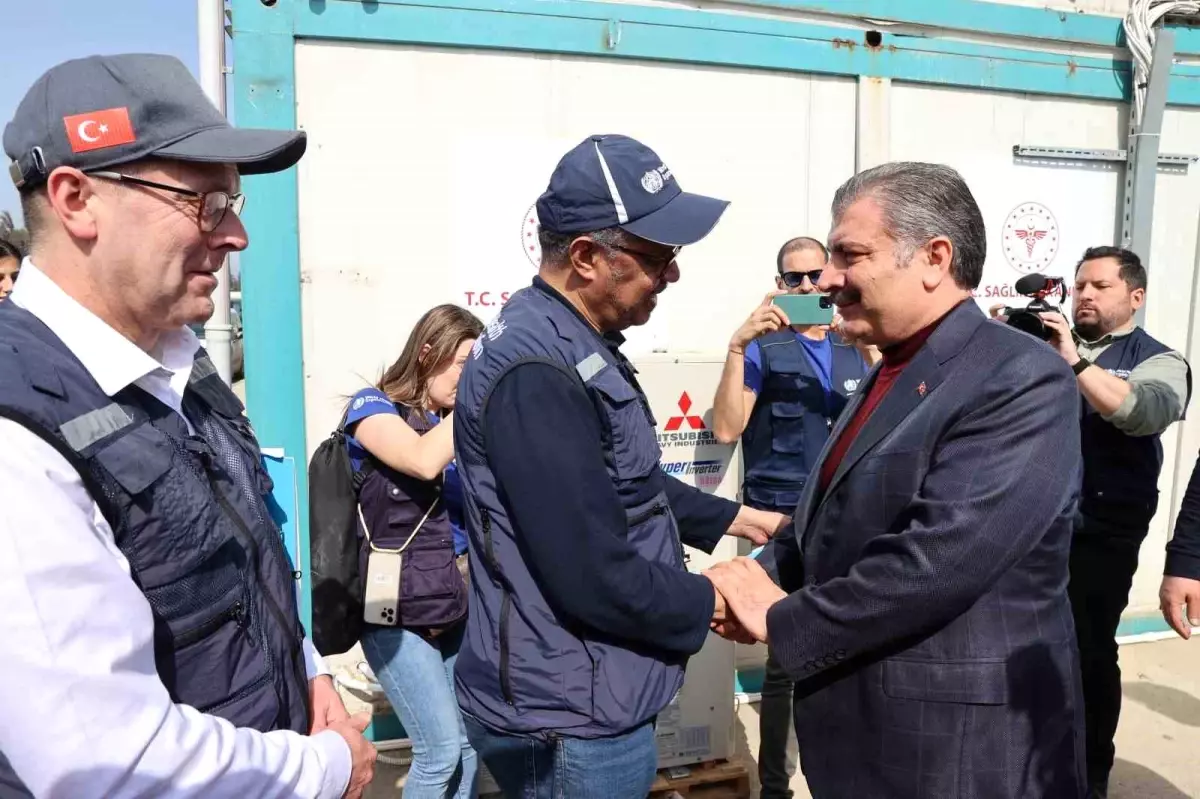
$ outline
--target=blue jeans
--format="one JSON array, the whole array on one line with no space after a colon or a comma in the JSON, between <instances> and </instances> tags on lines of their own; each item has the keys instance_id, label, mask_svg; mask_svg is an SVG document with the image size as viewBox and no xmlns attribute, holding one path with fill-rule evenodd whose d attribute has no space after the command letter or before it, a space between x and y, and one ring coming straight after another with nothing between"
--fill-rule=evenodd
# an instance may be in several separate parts
<instances>
[{"instance_id":1,"label":"blue jeans","mask_svg":"<svg viewBox=\"0 0 1200 799\"><path fill-rule=\"evenodd\" d=\"M361 642L367 660L411 740L413 759L403 790L404 799L472 799L476 794L477 757L467 739L454 688L454 665L466 625L461 624L431 640L404 629L367 625Z\"/></svg>"},{"instance_id":2,"label":"blue jeans","mask_svg":"<svg viewBox=\"0 0 1200 799\"><path fill-rule=\"evenodd\" d=\"M466 715L465 720L468 737L507 799L645 799L656 777L657 755L653 724L649 723L618 736L598 739L582 739L557 736L550 740L497 733Z\"/></svg>"}]
</instances>

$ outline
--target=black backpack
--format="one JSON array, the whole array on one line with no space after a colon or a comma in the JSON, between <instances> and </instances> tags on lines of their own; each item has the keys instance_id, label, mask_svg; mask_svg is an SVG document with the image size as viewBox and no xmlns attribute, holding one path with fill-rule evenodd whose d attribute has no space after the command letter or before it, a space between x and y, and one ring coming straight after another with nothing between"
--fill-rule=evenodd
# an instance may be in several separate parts
<instances>
[{"instance_id":1,"label":"black backpack","mask_svg":"<svg viewBox=\"0 0 1200 799\"><path fill-rule=\"evenodd\" d=\"M309 464L309 500L310 556L312 587L312 640L317 651L323 655L341 654L349 650L360 640L363 626L363 579L359 565L358 492L371 469L369 458L357 474L353 471L347 450L344 415L336 430L318 446Z\"/></svg>"}]
</instances>

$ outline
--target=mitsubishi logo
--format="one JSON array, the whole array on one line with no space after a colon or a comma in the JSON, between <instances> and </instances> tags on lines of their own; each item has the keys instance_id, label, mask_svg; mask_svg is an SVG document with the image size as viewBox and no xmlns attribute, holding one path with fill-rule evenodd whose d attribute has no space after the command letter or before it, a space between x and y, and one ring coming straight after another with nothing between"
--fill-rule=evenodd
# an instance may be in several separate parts
<instances>
[{"instance_id":1,"label":"mitsubishi logo","mask_svg":"<svg viewBox=\"0 0 1200 799\"><path fill-rule=\"evenodd\" d=\"M686 419L689 428L693 430L705 430L705 425L701 417L694 415L687 415L692 406L692 402L688 394L684 392L677 403L682 415L669 417L663 429L668 432L679 430Z\"/></svg>"}]
</instances>

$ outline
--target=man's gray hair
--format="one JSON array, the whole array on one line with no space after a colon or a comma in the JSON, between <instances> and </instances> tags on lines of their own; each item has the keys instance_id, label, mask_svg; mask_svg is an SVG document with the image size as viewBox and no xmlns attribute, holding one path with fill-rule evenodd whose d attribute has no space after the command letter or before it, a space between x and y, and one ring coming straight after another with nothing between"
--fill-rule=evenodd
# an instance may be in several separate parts
<instances>
[{"instance_id":1,"label":"man's gray hair","mask_svg":"<svg viewBox=\"0 0 1200 799\"><path fill-rule=\"evenodd\" d=\"M576 239L586 235L601 245L612 247L622 244L624 239L623 232L619 228L613 227L591 232L561 233L544 228L539 228L538 236L541 253L541 264L552 267L565 266L568 258L570 244Z\"/></svg>"},{"instance_id":2,"label":"man's gray hair","mask_svg":"<svg viewBox=\"0 0 1200 799\"><path fill-rule=\"evenodd\" d=\"M831 213L836 223L848 207L856 201L868 196L876 200L882 209L887 232L898 243L898 262L906 265L914 252L935 237L944 236L952 242L953 250L950 272L958 286L972 290L980 284L986 253L986 230L980 209L965 182L957 171L945 165L919 162L895 162L881 165L857 174L842 185L835 194Z\"/></svg>"}]
</instances>

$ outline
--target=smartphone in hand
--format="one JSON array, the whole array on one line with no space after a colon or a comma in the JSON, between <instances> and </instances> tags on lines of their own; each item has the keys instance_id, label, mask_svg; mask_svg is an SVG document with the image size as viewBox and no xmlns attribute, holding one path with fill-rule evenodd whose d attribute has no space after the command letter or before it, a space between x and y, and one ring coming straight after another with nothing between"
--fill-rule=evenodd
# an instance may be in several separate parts
<instances>
[{"instance_id":1,"label":"smartphone in hand","mask_svg":"<svg viewBox=\"0 0 1200 799\"><path fill-rule=\"evenodd\" d=\"M832 323L834 312L832 300L828 295L811 294L807 295L795 294L782 294L774 297L772 303L780 308L788 318L789 322L794 325L828 325Z\"/></svg>"}]
</instances>

